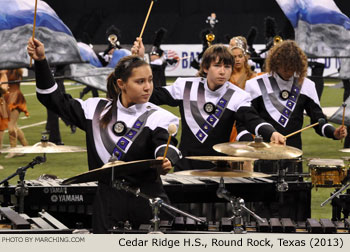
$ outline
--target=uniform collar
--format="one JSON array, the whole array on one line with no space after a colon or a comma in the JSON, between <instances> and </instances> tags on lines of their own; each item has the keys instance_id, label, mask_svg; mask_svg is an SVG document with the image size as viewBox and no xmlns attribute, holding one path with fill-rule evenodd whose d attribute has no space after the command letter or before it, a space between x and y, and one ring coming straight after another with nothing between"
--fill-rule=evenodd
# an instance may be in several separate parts
<instances>
[{"instance_id":1,"label":"uniform collar","mask_svg":"<svg viewBox=\"0 0 350 252\"><path fill-rule=\"evenodd\" d=\"M136 104L131 106L127 108L122 104L120 99L120 95L119 94L117 101L117 108L127 113L136 113L145 106L146 102L145 104Z\"/></svg>"},{"instance_id":2,"label":"uniform collar","mask_svg":"<svg viewBox=\"0 0 350 252\"><path fill-rule=\"evenodd\" d=\"M276 80L280 88L283 88L281 89L288 87L290 88L293 84L295 78L293 75L289 80L285 80L280 77L277 73L273 73L273 76Z\"/></svg>"},{"instance_id":3,"label":"uniform collar","mask_svg":"<svg viewBox=\"0 0 350 252\"><path fill-rule=\"evenodd\" d=\"M214 91L209 88L208 85L206 77L204 80L204 78L200 81L204 81L204 86L205 90L211 94L220 94L226 90L227 88L227 83L229 82L226 82L220 87Z\"/></svg>"}]
</instances>

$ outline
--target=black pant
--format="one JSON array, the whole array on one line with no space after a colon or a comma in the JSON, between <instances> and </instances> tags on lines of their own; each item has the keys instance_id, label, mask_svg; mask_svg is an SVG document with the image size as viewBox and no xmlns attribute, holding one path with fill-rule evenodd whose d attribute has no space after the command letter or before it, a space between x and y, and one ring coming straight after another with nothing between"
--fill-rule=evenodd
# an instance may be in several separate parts
<instances>
[{"instance_id":1,"label":"black pant","mask_svg":"<svg viewBox=\"0 0 350 252\"><path fill-rule=\"evenodd\" d=\"M319 100L321 100L321 96L323 91L324 85L324 81L323 74L325 66L324 64L316 62L309 62L309 66L310 66L312 70L310 79L315 82L317 92Z\"/></svg>"}]
</instances>

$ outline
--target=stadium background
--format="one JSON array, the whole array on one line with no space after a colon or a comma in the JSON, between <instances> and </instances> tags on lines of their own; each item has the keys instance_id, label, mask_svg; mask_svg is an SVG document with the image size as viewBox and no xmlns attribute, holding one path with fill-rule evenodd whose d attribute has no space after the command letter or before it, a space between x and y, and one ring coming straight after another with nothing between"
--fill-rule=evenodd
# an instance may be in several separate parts
<instances>
[{"instance_id":1,"label":"stadium background","mask_svg":"<svg viewBox=\"0 0 350 252\"><path fill-rule=\"evenodd\" d=\"M275 0L215 0L158 0L153 6L151 14L143 37L145 44L150 44L153 42L154 32L161 27L167 28L168 32L164 40L163 44L201 44L199 36L201 30L208 27L205 21L211 12L216 12L219 22L216 26L218 30L217 36L219 41L226 43L225 36L246 35L251 26L256 26L258 30L258 34L255 43L260 44L265 44L264 31L264 17L269 16L276 18L277 27L277 31L282 31L289 22ZM120 41L123 44L132 44L135 39L140 33L146 14L150 4L150 0L130 0L126 1L114 0L101 0L97 1L91 0L45 0L56 12L63 21L72 31L76 39L82 39L83 33L88 33L91 39L91 44L107 44L105 32L110 25L114 24L122 33ZM334 1L342 12L348 16L350 15L350 1L342 0L336 0Z\"/></svg>"}]
</instances>

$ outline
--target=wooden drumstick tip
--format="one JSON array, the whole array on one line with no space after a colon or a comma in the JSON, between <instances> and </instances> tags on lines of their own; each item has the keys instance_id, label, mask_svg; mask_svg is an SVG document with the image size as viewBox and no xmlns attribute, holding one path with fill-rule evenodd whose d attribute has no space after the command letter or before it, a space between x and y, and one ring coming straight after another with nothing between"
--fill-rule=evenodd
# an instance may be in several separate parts
<instances>
[{"instance_id":1,"label":"wooden drumstick tip","mask_svg":"<svg viewBox=\"0 0 350 252\"><path fill-rule=\"evenodd\" d=\"M168 129L169 136L168 139L167 143L163 157L163 161L165 160L168 150L169 145L171 140L171 136L175 133L176 133L177 129L177 126L174 124L169 124Z\"/></svg>"},{"instance_id":2,"label":"wooden drumstick tip","mask_svg":"<svg viewBox=\"0 0 350 252\"><path fill-rule=\"evenodd\" d=\"M172 135L177 132L177 126L174 124L170 124L168 127L169 136L170 135Z\"/></svg>"}]
</instances>

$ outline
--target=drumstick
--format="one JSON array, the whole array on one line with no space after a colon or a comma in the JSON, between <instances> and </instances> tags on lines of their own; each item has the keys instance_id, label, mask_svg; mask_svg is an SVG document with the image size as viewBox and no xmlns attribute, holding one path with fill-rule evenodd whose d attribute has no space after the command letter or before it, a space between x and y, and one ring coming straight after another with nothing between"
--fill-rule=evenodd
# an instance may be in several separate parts
<instances>
[{"instance_id":1,"label":"drumstick","mask_svg":"<svg viewBox=\"0 0 350 252\"><path fill-rule=\"evenodd\" d=\"M342 126L344 126L345 116L345 109L347 105L345 102L342 104L343 108L342 122ZM343 139L341 139L341 144L343 141Z\"/></svg>"},{"instance_id":2,"label":"drumstick","mask_svg":"<svg viewBox=\"0 0 350 252\"><path fill-rule=\"evenodd\" d=\"M145 27L147 22L151 11L152 7L154 3L154 0L152 0L147 14L145 20L140 34L139 37L141 40Z\"/></svg>"},{"instance_id":3,"label":"drumstick","mask_svg":"<svg viewBox=\"0 0 350 252\"><path fill-rule=\"evenodd\" d=\"M35 33L36 21L37 5L37 0L35 0L35 5L34 14L33 27L32 38L34 42ZM32 57L30 57L30 67L32 67Z\"/></svg>"},{"instance_id":4,"label":"drumstick","mask_svg":"<svg viewBox=\"0 0 350 252\"><path fill-rule=\"evenodd\" d=\"M177 126L174 124L170 124L168 127L168 131L169 135L166 147L163 158L163 162L165 160L167 153L171 138L172 134L174 134L177 130Z\"/></svg>"},{"instance_id":5,"label":"drumstick","mask_svg":"<svg viewBox=\"0 0 350 252\"><path fill-rule=\"evenodd\" d=\"M301 129L289 134L286 136L284 137L287 138L288 138L301 132L305 130L320 124L321 125L325 123L325 119L324 118L320 118L317 123L311 124L313 125L306 126L306 127Z\"/></svg>"}]
</instances>

